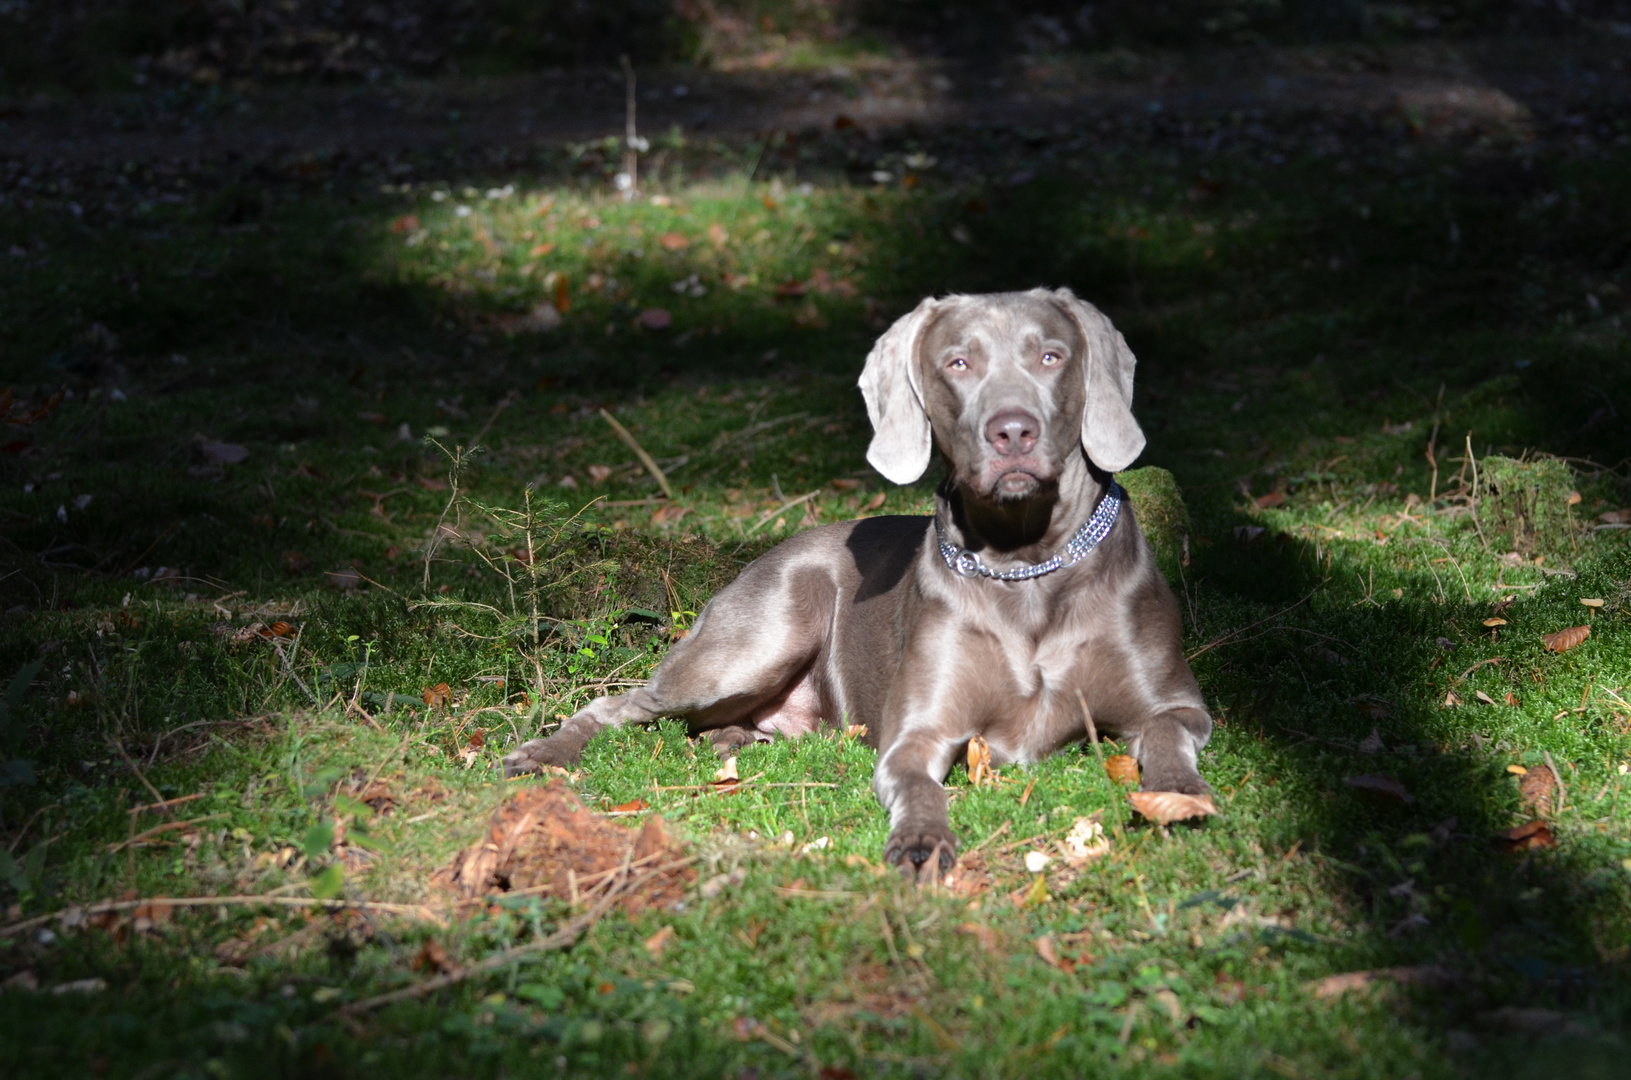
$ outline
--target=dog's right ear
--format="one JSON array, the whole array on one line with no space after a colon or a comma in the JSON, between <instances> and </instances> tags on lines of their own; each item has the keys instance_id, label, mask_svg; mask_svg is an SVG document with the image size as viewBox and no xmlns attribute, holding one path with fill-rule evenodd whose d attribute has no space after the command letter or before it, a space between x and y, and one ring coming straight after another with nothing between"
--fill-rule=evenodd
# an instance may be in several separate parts
<instances>
[{"instance_id":1,"label":"dog's right ear","mask_svg":"<svg viewBox=\"0 0 1631 1080\"><path fill-rule=\"evenodd\" d=\"M867 453L867 461L892 483L909 484L921 477L930 462L932 443L931 427L923 401L921 377L916 352L923 328L939 302L928 297L907 315L901 317L880 337L869 354L859 381L874 431Z\"/></svg>"}]
</instances>

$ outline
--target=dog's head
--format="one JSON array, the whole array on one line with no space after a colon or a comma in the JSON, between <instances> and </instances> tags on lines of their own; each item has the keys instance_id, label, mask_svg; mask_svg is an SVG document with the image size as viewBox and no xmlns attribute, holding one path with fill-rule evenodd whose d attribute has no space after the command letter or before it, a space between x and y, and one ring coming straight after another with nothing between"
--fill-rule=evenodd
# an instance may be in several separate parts
<instances>
[{"instance_id":1,"label":"dog's head","mask_svg":"<svg viewBox=\"0 0 1631 1080\"><path fill-rule=\"evenodd\" d=\"M1057 483L1061 471L1080 445L1094 464L1111 473L1128 467L1146 443L1130 408L1135 360L1125 341L1101 312L1065 289L926 299L877 340L859 380L875 433L867 454L870 464L894 483L911 483L927 469L933 445L938 445L958 486L976 498L996 502L1031 499Z\"/></svg>"}]
</instances>

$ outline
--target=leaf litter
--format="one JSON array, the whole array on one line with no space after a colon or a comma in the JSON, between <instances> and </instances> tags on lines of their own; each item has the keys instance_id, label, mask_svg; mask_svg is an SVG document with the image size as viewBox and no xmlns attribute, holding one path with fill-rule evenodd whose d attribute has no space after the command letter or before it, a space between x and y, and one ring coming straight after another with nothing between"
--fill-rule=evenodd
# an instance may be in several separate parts
<instances>
[{"instance_id":1,"label":"leaf litter","mask_svg":"<svg viewBox=\"0 0 1631 1080\"><path fill-rule=\"evenodd\" d=\"M683 898L697 878L661 816L651 816L639 830L623 827L588 809L559 778L542 787L529 786L508 798L493 812L483 839L458 853L450 864L436 875L436 882L467 906L499 894L530 894L581 903L608 888L628 869L651 875L642 888L619 897L619 905L633 916L649 908L667 908Z\"/></svg>"}]
</instances>

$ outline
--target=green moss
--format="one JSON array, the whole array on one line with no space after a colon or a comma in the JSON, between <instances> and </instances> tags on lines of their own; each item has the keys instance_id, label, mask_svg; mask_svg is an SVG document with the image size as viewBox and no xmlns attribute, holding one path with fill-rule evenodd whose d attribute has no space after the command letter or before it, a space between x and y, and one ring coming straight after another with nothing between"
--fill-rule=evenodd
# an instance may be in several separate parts
<instances>
[{"instance_id":1,"label":"green moss","mask_svg":"<svg viewBox=\"0 0 1631 1080\"><path fill-rule=\"evenodd\" d=\"M1544 554L1554 562L1570 560L1578 551L1578 520L1570 513L1569 498L1576 490L1576 477L1567 463L1552 456L1526 460L1492 455L1479 461L1478 504L1479 523L1487 542L1502 551L1512 550L1529 556Z\"/></svg>"},{"instance_id":2,"label":"green moss","mask_svg":"<svg viewBox=\"0 0 1631 1080\"><path fill-rule=\"evenodd\" d=\"M1156 466L1148 466L1119 474L1117 479L1128 492L1136 519L1151 543L1163 574L1170 580L1177 581L1190 527L1190 518L1176 479L1170 471Z\"/></svg>"}]
</instances>

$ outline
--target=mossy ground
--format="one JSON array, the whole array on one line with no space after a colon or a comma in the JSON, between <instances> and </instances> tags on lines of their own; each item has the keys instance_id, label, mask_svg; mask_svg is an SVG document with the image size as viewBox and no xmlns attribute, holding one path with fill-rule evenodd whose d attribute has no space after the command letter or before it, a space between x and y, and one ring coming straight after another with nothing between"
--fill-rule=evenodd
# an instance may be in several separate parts
<instances>
[{"instance_id":1,"label":"mossy ground","mask_svg":"<svg viewBox=\"0 0 1631 1080\"><path fill-rule=\"evenodd\" d=\"M340 815L365 824L375 849L343 863L344 896L411 903L504 793L491 768L507 746L606 687L647 674L677 630L751 557L794 530L863 513L922 511L932 482L894 489L865 467L866 419L853 380L879 326L926 293L1068 284L1111 314L1137 353L1146 462L1168 470L1188 502L1188 566L1167 550L1196 670L1219 725L1201 761L1223 814L1159 831L1132 819L1090 753L1068 753L979 790L954 769L953 826L986 856L997 883L979 902L909 889L875 866L887 824L867 789L873 754L854 740L817 739L745 749L735 795L697 794L718 764L672 724L612 733L590 746L578 784L596 806L646 799L738 884L678 911L605 921L578 946L347 1025L338 1004L425 977L410 966L426 937L470 961L554 921L557 908L509 909L448 929L383 918L336 924L249 905L187 911L150 930L122 925L5 937L0 968L42 988L0 990L0 1059L8 1075L944 1075L1429 1076L1523 1072L1531 1058L1510 1006L1551 1010L1547 1069L1608 1069L1630 1008L1631 798L1628 794L1631 553L1599 515L1625 505L1631 360L1623 337L1631 211L1625 149L1433 145L1402 124L1350 125L1334 139L1225 116L1186 130L1147 118L1045 134L961 130L869 148L900 165L887 186L845 179L846 132L763 167L764 145L674 143L635 204L611 199L582 147L502 166L423 161L449 180L401 185L382 164L218 181L170 202L108 178L108 208L76 218L46 196L0 208L0 365L28 408L72 392L17 433L3 460L0 672L44 663L9 719L4 810L6 898L17 918L122 895L300 894L336 885L319 827ZM1476 461L1552 453L1581 498L1548 543L1506 547L1474 518ZM1049 902L1022 906L1025 851L1095 810L1112 829L1112 854L1077 873L1050 869ZM1553 848L1508 855L1491 838L1524 819L1510 765L1539 766L1550 754L1567 787ZM1448 971L1445 984L1317 1000L1306 984L1339 971L1425 963ZM655 503L656 485L600 415L609 409L664 469L685 513ZM374 819L347 794L360 773L389 784L398 805ZM158 793L191 825L118 847L165 817L129 812ZM1381 773L1414 800L1375 798L1344 779ZM1540 635L1589 622L1585 644L1551 654ZM244 940L275 946L238 967L216 950ZM533 331L526 316L560 297L563 326ZM1033 943L1047 934L1075 968L1049 966ZM641 944L664 924L677 936L658 960ZM105 980L102 993L50 993L81 978ZM210 439L245 447L247 459L223 464ZM641 311L670 311L668 330L641 329Z\"/></svg>"}]
</instances>

